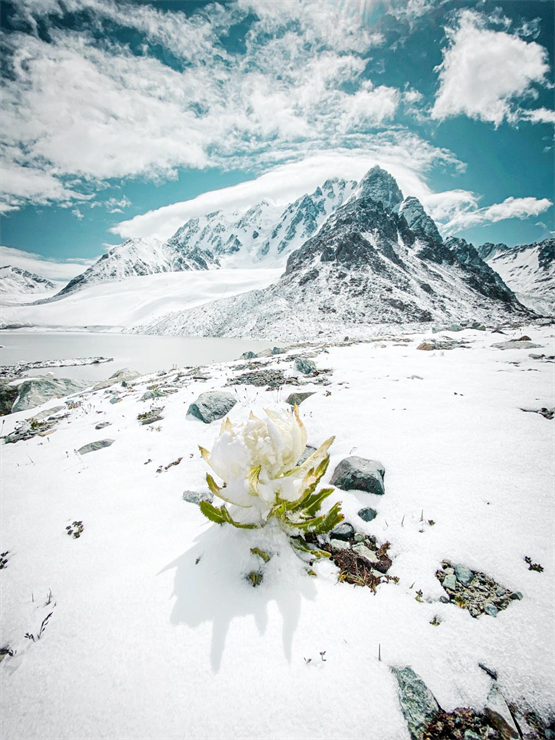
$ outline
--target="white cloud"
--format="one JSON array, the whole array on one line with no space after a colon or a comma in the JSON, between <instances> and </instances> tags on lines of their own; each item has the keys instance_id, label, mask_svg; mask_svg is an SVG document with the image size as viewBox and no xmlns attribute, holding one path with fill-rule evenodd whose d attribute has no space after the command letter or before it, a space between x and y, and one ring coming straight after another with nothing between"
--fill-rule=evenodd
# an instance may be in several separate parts
<instances>
[{"instance_id":1,"label":"white cloud","mask_svg":"<svg viewBox=\"0 0 555 740\"><path fill-rule=\"evenodd\" d=\"M53 281L66 282L80 273L96 260L75 259L64 261L58 261L50 259L46 259L38 254L6 246L0 246L0 266L11 265L29 271Z\"/></svg>"},{"instance_id":2,"label":"white cloud","mask_svg":"<svg viewBox=\"0 0 555 740\"><path fill-rule=\"evenodd\" d=\"M519 112L520 117L525 120L528 120L535 123L546 123L555 124L555 111L543 107L538 109L528 110L521 109Z\"/></svg>"},{"instance_id":3,"label":"white cloud","mask_svg":"<svg viewBox=\"0 0 555 740\"><path fill-rule=\"evenodd\" d=\"M503 202L480 208L476 208L471 202L467 204L461 203L459 208L454 209L449 219L440 230L446 235L458 233L466 229L513 218L524 219L533 216L537 216L552 207L552 202L546 198L538 199L534 197L526 197L520 198L508 197Z\"/></svg>"},{"instance_id":4,"label":"white cloud","mask_svg":"<svg viewBox=\"0 0 555 740\"><path fill-rule=\"evenodd\" d=\"M381 138L373 147L314 152L310 157L273 167L269 171L253 180L230 187L205 193L191 200L180 202L151 211L114 225L110 231L124 238L145 237L169 238L187 219L217 210L229 212L244 210L263 199L282 205L289 203L306 192L311 192L328 178L335 177L359 180L373 165L378 164L389 171L397 180L405 195L415 195L426 205L431 192L423 179L423 174L436 164L447 164L461 169L462 165L447 151L432 147L415 136L403 135L396 137L389 135Z\"/></svg>"},{"instance_id":5,"label":"white cloud","mask_svg":"<svg viewBox=\"0 0 555 740\"><path fill-rule=\"evenodd\" d=\"M431 114L432 118L443 120L452 116L463 115L499 125L504 121L516 122L519 118L518 100L538 96L533 84L546 84L549 70L548 55L545 48L533 41L527 41L506 32L489 30L486 26L484 17L471 10L464 10L459 14L457 26L447 29L448 44L443 53L443 61L438 68L440 85Z\"/></svg>"},{"instance_id":6,"label":"white cloud","mask_svg":"<svg viewBox=\"0 0 555 740\"><path fill-rule=\"evenodd\" d=\"M2 159L7 167L37 174L34 183L20 189L12 178L5 178L5 203L13 208L26 199L32 202L76 199L82 190L63 183L79 179L89 190L104 181L120 178L173 178L180 168L237 167L255 171L270 148L276 161L321 147L324 141L331 147L343 146L354 133L371 142L375 131L393 118L399 105L398 90L386 86L374 87L362 77L367 50L383 42L383 37L368 32L352 13L341 13L326 0L292 0L284 5L262 0L243 0L196 13L164 12L148 6L103 0L23 0L17 5L21 18L30 25L39 17L47 24L49 13L59 16L80 10L81 28L49 28L49 42L41 36L18 32L3 37L4 57L10 73L4 84ZM98 32L106 22L135 30L146 40L142 55L107 34L104 39ZM256 17L245 36L244 50L230 55L224 46L230 26L254 10ZM159 44L182 63L169 66L150 54L149 44ZM44 175L43 188L37 178Z\"/></svg>"}]
</instances>

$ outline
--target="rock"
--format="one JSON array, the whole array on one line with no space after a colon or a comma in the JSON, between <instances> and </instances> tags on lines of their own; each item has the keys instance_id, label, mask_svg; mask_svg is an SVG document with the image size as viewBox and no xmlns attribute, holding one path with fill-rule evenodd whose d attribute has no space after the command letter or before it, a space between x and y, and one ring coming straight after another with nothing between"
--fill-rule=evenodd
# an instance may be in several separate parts
<instances>
[{"instance_id":1,"label":"rock","mask_svg":"<svg viewBox=\"0 0 555 740\"><path fill-rule=\"evenodd\" d=\"M473 731L469 729L466 729L464 735L464 740L482 740L481 736L478 735Z\"/></svg>"},{"instance_id":2,"label":"rock","mask_svg":"<svg viewBox=\"0 0 555 740\"><path fill-rule=\"evenodd\" d=\"M365 538L365 535L361 533L356 533L354 536L354 541L357 542L364 542Z\"/></svg>"},{"instance_id":3,"label":"rock","mask_svg":"<svg viewBox=\"0 0 555 740\"><path fill-rule=\"evenodd\" d=\"M515 341L521 342L524 341L531 341L531 339L529 336L525 335L516 340L512 340Z\"/></svg>"},{"instance_id":4,"label":"rock","mask_svg":"<svg viewBox=\"0 0 555 740\"><path fill-rule=\"evenodd\" d=\"M79 392L90 386L90 382L76 379L56 378L49 376L37 376L24 381L18 385L18 396L12 407L12 412L26 410L41 405L52 398L61 398Z\"/></svg>"},{"instance_id":5,"label":"rock","mask_svg":"<svg viewBox=\"0 0 555 740\"><path fill-rule=\"evenodd\" d=\"M555 740L555 732L548 728L544 730L544 733L546 740Z\"/></svg>"},{"instance_id":6,"label":"rock","mask_svg":"<svg viewBox=\"0 0 555 740\"><path fill-rule=\"evenodd\" d=\"M356 543L352 548L354 552L361 557L362 557L370 563L372 564L376 564L380 562L379 559L374 551L370 550L367 546L362 543Z\"/></svg>"},{"instance_id":7,"label":"rock","mask_svg":"<svg viewBox=\"0 0 555 740\"><path fill-rule=\"evenodd\" d=\"M230 393L218 391L208 391L200 395L189 407L187 413L197 418L207 424L222 418L234 407L237 402L236 397Z\"/></svg>"},{"instance_id":8,"label":"rock","mask_svg":"<svg viewBox=\"0 0 555 740\"><path fill-rule=\"evenodd\" d=\"M440 600L441 603L449 603L450 601L449 596L445 595L441 595L439 600Z\"/></svg>"},{"instance_id":9,"label":"rock","mask_svg":"<svg viewBox=\"0 0 555 740\"><path fill-rule=\"evenodd\" d=\"M122 399L116 396L115 396L111 398L110 397L109 403L111 404L115 404L119 402L121 402Z\"/></svg>"},{"instance_id":10,"label":"rock","mask_svg":"<svg viewBox=\"0 0 555 740\"><path fill-rule=\"evenodd\" d=\"M501 350L518 349L531 349L542 348L542 346L529 341L513 340L508 341L495 343L491 346Z\"/></svg>"},{"instance_id":11,"label":"rock","mask_svg":"<svg viewBox=\"0 0 555 740\"><path fill-rule=\"evenodd\" d=\"M490 603L491 604L486 604L484 608L484 612L490 616L495 617L496 617L498 613L498 609L495 605Z\"/></svg>"},{"instance_id":12,"label":"rock","mask_svg":"<svg viewBox=\"0 0 555 740\"><path fill-rule=\"evenodd\" d=\"M317 448L313 447L314 446L307 445L301 457L297 463L297 465L301 465L302 464L315 452Z\"/></svg>"},{"instance_id":13,"label":"rock","mask_svg":"<svg viewBox=\"0 0 555 740\"><path fill-rule=\"evenodd\" d=\"M308 375L315 373L317 369L315 363L311 360L300 358L295 358L295 368L303 374Z\"/></svg>"},{"instance_id":14,"label":"rock","mask_svg":"<svg viewBox=\"0 0 555 740\"><path fill-rule=\"evenodd\" d=\"M128 368L124 368L117 371L106 380L100 382L93 386L93 391L102 390L111 386L125 381L126 384L140 377L140 373Z\"/></svg>"},{"instance_id":15,"label":"rock","mask_svg":"<svg viewBox=\"0 0 555 740\"><path fill-rule=\"evenodd\" d=\"M159 411L154 411L147 416L139 418L141 425L149 425L156 422L160 421L164 418Z\"/></svg>"},{"instance_id":16,"label":"rock","mask_svg":"<svg viewBox=\"0 0 555 740\"><path fill-rule=\"evenodd\" d=\"M479 667L488 675L494 680L497 680L498 676L498 674L496 670L489 668L482 663L478 663Z\"/></svg>"},{"instance_id":17,"label":"rock","mask_svg":"<svg viewBox=\"0 0 555 740\"><path fill-rule=\"evenodd\" d=\"M32 418L37 421L41 420L46 418L46 419L60 412L65 410L65 406L56 406L45 410L33 416Z\"/></svg>"},{"instance_id":18,"label":"rock","mask_svg":"<svg viewBox=\"0 0 555 740\"><path fill-rule=\"evenodd\" d=\"M459 332L463 330L463 329L464 328L459 325L454 323L447 327L448 332L449 331L454 332Z\"/></svg>"},{"instance_id":19,"label":"rock","mask_svg":"<svg viewBox=\"0 0 555 740\"><path fill-rule=\"evenodd\" d=\"M247 351L241 355L241 359L247 360L256 358L256 354L255 353L251 351Z\"/></svg>"},{"instance_id":20,"label":"rock","mask_svg":"<svg viewBox=\"0 0 555 740\"><path fill-rule=\"evenodd\" d=\"M500 733L503 740L518 740L519 734L508 706L504 698L496 686L492 686L489 693L485 709L485 715L490 722Z\"/></svg>"},{"instance_id":21,"label":"rock","mask_svg":"<svg viewBox=\"0 0 555 740\"><path fill-rule=\"evenodd\" d=\"M384 484L385 468L380 462L355 456L352 456L341 461L335 469L331 479L331 484L342 490L359 490L380 495L385 494Z\"/></svg>"},{"instance_id":22,"label":"rock","mask_svg":"<svg viewBox=\"0 0 555 740\"><path fill-rule=\"evenodd\" d=\"M305 392L303 393L299 392L290 394L286 400L286 403L292 406L296 405L299 406L304 401L311 396L316 394L313 392Z\"/></svg>"},{"instance_id":23,"label":"rock","mask_svg":"<svg viewBox=\"0 0 555 740\"><path fill-rule=\"evenodd\" d=\"M486 326L477 322L474 322L471 326L472 329L475 330L482 331L486 331Z\"/></svg>"},{"instance_id":24,"label":"rock","mask_svg":"<svg viewBox=\"0 0 555 740\"><path fill-rule=\"evenodd\" d=\"M280 347L273 347L271 351L271 355L285 354L286 350Z\"/></svg>"},{"instance_id":25,"label":"rock","mask_svg":"<svg viewBox=\"0 0 555 740\"><path fill-rule=\"evenodd\" d=\"M19 394L18 386L11 385L8 382L0 381L0 414L1 416L9 414L12 412L12 407Z\"/></svg>"},{"instance_id":26,"label":"rock","mask_svg":"<svg viewBox=\"0 0 555 740\"><path fill-rule=\"evenodd\" d=\"M152 400L165 396L165 394L157 390L147 390L142 396L139 400L142 401Z\"/></svg>"},{"instance_id":27,"label":"rock","mask_svg":"<svg viewBox=\"0 0 555 740\"><path fill-rule=\"evenodd\" d=\"M446 575L443 581L443 587L446 589L455 590L456 588L456 578L454 574Z\"/></svg>"},{"instance_id":28,"label":"rock","mask_svg":"<svg viewBox=\"0 0 555 740\"><path fill-rule=\"evenodd\" d=\"M81 455L85 454L102 449L111 446L115 441L111 439L105 439L94 442L88 444L81 447L76 451Z\"/></svg>"},{"instance_id":29,"label":"rock","mask_svg":"<svg viewBox=\"0 0 555 740\"><path fill-rule=\"evenodd\" d=\"M105 422L101 422L95 425L95 428L96 430L100 430L110 425L111 423L106 421Z\"/></svg>"},{"instance_id":30,"label":"rock","mask_svg":"<svg viewBox=\"0 0 555 740\"><path fill-rule=\"evenodd\" d=\"M369 522L375 519L377 515L377 511L370 507L366 507L358 510L358 516L365 521Z\"/></svg>"},{"instance_id":31,"label":"rock","mask_svg":"<svg viewBox=\"0 0 555 740\"><path fill-rule=\"evenodd\" d=\"M436 699L419 676L409 667L392 669L398 684L401 709L407 723L412 740L423 740L425 729L440 709Z\"/></svg>"},{"instance_id":32,"label":"rock","mask_svg":"<svg viewBox=\"0 0 555 740\"><path fill-rule=\"evenodd\" d=\"M354 534L354 529L352 525L346 522L343 522L330 533L330 538L333 538L346 541L351 539Z\"/></svg>"},{"instance_id":33,"label":"rock","mask_svg":"<svg viewBox=\"0 0 555 740\"><path fill-rule=\"evenodd\" d=\"M522 600L523 598L523 594L520 592L515 592L511 593L509 598L512 600Z\"/></svg>"},{"instance_id":34,"label":"rock","mask_svg":"<svg viewBox=\"0 0 555 740\"><path fill-rule=\"evenodd\" d=\"M212 493L208 492L199 492L187 490L183 492L183 500L190 503L194 504L199 505L201 501L207 501L210 503L212 503L214 497Z\"/></svg>"},{"instance_id":35,"label":"rock","mask_svg":"<svg viewBox=\"0 0 555 740\"><path fill-rule=\"evenodd\" d=\"M330 539L330 544L332 548L342 550L346 550L351 548L351 546L349 542L342 539Z\"/></svg>"},{"instance_id":36,"label":"rock","mask_svg":"<svg viewBox=\"0 0 555 740\"><path fill-rule=\"evenodd\" d=\"M462 565L455 565L454 570L457 580L465 586L467 586L473 580L474 576L473 572L466 566Z\"/></svg>"},{"instance_id":37,"label":"rock","mask_svg":"<svg viewBox=\"0 0 555 740\"><path fill-rule=\"evenodd\" d=\"M444 568L444 571L445 575L451 575L455 573L454 568L450 567L446 567L448 568Z\"/></svg>"}]
</instances>

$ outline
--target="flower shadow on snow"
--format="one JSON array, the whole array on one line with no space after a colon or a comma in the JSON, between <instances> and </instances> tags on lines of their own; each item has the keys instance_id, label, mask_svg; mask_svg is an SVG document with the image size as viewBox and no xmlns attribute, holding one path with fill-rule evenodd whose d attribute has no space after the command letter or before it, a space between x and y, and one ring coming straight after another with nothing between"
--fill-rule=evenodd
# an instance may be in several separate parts
<instances>
[{"instance_id":1,"label":"flower shadow on snow","mask_svg":"<svg viewBox=\"0 0 555 740\"><path fill-rule=\"evenodd\" d=\"M220 668L229 627L234 618L252 614L260 634L264 635L268 622L267 603L275 601L283 620L283 647L286 660L291 661L293 636L299 620L303 598L314 601L316 589L312 578L306 574L304 563L293 552L285 534L276 528L267 527L263 530L238 530L228 526L213 525L197 538L193 547L164 568L161 572L175 568L174 593L175 602L170 619L173 624L184 624L194 628L207 621L212 621L211 666L216 673ZM247 574L254 570L263 572L263 583L255 588L247 579ZM258 547L273 555L267 565L249 550L254 547Z\"/></svg>"}]
</instances>

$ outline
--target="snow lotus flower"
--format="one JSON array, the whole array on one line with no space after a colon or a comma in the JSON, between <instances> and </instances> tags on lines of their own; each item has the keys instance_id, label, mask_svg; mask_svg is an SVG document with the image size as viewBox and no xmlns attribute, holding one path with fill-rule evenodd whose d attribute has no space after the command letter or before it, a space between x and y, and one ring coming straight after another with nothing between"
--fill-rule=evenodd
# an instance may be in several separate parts
<instances>
[{"instance_id":1,"label":"snow lotus flower","mask_svg":"<svg viewBox=\"0 0 555 740\"><path fill-rule=\"evenodd\" d=\"M200 502L201 510L210 520L219 523L228 523L241 528L255 528L264 526L270 518L276 518L281 525L301 531L327 532L343 519L338 503L327 514L317 516L322 502L334 489L325 489L316 493L316 486L326 471L329 461L328 450L334 440L333 436L300 465L296 465L305 450L307 435L296 406L292 412L265 411L266 419L261 419L251 413L246 423L234 427L228 418L224 421L211 452L203 448L199 448L204 459L224 484L220 487L209 473L206 477L208 485L213 494L225 503L218 508L207 502Z\"/></svg>"}]
</instances>

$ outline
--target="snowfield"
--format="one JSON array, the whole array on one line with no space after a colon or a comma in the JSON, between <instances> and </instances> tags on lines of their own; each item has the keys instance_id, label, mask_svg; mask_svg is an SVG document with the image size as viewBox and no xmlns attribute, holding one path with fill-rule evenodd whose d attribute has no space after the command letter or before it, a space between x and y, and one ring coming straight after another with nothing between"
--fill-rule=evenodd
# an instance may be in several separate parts
<instances>
[{"instance_id":1,"label":"snowfield","mask_svg":"<svg viewBox=\"0 0 555 740\"><path fill-rule=\"evenodd\" d=\"M408 740L409 734L400 709L392 667L413 666L445 709L484 706L492 681L478 663L498 671L498 685L507 700L553 719L554 645L554 421L520 408L555 407L553 362L531 358L529 348L497 349L491 345L528 334L544 355L555 355L555 327L533 325L498 333L465 330L451 336L469 341L467 347L444 351L417 351L424 335L334 346L315 345L254 362L308 383L274 390L242 385L227 388L239 399L229 415L233 422L245 421L251 409L282 408L290 391L316 391L299 408L312 446L336 434L325 485L339 461L352 454L375 459L385 464L385 496L336 490L325 506L341 501L345 518L356 530L390 542L396 583L382 583L374 596L370 589L337 582L338 569L328 561L315 564L318 578L307 576L301 561L275 531L239 531L209 523L196 505L183 500L184 490L206 492L206 467L196 445L210 449L220 427L185 416L188 406L201 392L219 389L243 371L244 361L205 367L206 381L175 371L71 398L70 410L49 435L2 446L1 549L9 553L2 574L1 645L13 652L0 662L2 734L8 740L283 739ZM522 596L495 617L472 618L467 610L439 600L445 593L435 574L444 559L481 571ZM76 298L72 321L87 324L87 295L106 289L106 317L121 325L142 312L141 291L110 296L109 285L85 290ZM260 587L253 588L244 576L255 566L249 549L255 545L274 552ZM317 384L295 372L292 356L311 356L320 370L330 369L330 385ZM18 422L64 402L57 399L40 408L4 417L2 435L10 433ZM179 390L150 402L138 400L152 383ZM142 427L136 415L163 405L161 422ZM153 276L163 304L163 280L203 278L203 273ZM75 449L103 438L114 440L112 446L79 456ZM374 507L379 515L368 524L356 515L362 506ZM76 520L84 529L78 540L65 532ZM51 323L62 323L54 303L49 305ZM544 572L530 571L524 557L544 566Z\"/></svg>"},{"instance_id":2,"label":"snowfield","mask_svg":"<svg viewBox=\"0 0 555 740\"><path fill-rule=\"evenodd\" d=\"M283 270L279 269L225 269L210 271L193 271L165 273L129 278L119 283L100 283L77 291L52 302L17 306L0 305L0 325L31 325L60 328L109 327L128 328L142 322L158 319L168 313L196 307L204 303L251 290L264 288L277 280Z\"/></svg>"}]
</instances>

